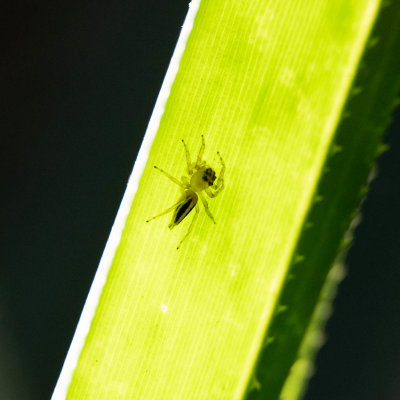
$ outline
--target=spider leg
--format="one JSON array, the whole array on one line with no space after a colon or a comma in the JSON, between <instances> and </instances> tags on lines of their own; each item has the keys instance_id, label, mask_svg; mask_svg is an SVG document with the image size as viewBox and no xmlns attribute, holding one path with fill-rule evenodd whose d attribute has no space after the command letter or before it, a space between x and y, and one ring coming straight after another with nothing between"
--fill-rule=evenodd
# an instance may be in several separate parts
<instances>
[{"instance_id":1,"label":"spider leg","mask_svg":"<svg viewBox=\"0 0 400 400\"><path fill-rule=\"evenodd\" d=\"M182 138L182 142L184 146L186 158L187 164L187 170L189 175L193 174L193 170L191 160L190 154L186 144Z\"/></svg>"},{"instance_id":2,"label":"spider leg","mask_svg":"<svg viewBox=\"0 0 400 400\"><path fill-rule=\"evenodd\" d=\"M201 163L205 148L205 144L204 135L201 135L201 144L198 155L196 165L199 165Z\"/></svg>"},{"instance_id":3,"label":"spider leg","mask_svg":"<svg viewBox=\"0 0 400 400\"><path fill-rule=\"evenodd\" d=\"M146 219L146 224L147 223L170 212L175 209L186 201L186 198L181 198L178 202L161 213L147 220Z\"/></svg>"},{"instance_id":4,"label":"spider leg","mask_svg":"<svg viewBox=\"0 0 400 400\"><path fill-rule=\"evenodd\" d=\"M217 189L213 192L212 191L210 188L206 188L205 191L207 195L211 198L213 198L217 196L224 188L224 182L223 180L219 181L221 182L219 188Z\"/></svg>"},{"instance_id":5,"label":"spider leg","mask_svg":"<svg viewBox=\"0 0 400 400\"><path fill-rule=\"evenodd\" d=\"M217 152L218 155L220 159L222 167L219 175L215 185L211 187L205 189L206 194L210 197L212 198L217 196L224 188L224 175L226 167L224 162L219 152ZM214 192L210 189L214 189Z\"/></svg>"},{"instance_id":6,"label":"spider leg","mask_svg":"<svg viewBox=\"0 0 400 400\"><path fill-rule=\"evenodd\" d=\"M199 212L199 207L198 202L195 207L195 214L191 222L187 232L183 238L182 238L177 247L178 250L183 242L191 232L193 228L194 224L197 219Z\"/></svg>"},{"instance_id":7,"label":"spider leg","mask_svg":"<svg viewBox=\"0 0 400 400\"><path fill-rule=\"evenodd\" d=\"M224 175L226 167L226 166L219 152L217 152L218 157L219 156L221 164L221 170L216 183L214 187L216 189L214 190L218 190L221 185L223 189L224 183ZM222 190L221 188L219 191Z\"/></svg>"},{"instance_id":8,"label":"spider leg","mask_svg":"<svg viewBox=\"0 0 400 400\"><path fill-rule=\"evenodd\" d=\"M188 177L184 176L182 176L181 179L181 181L186 188L189 188L190 186L190 181Z\"/></svg>"},{"instance_id":9,"label":"spider leg","mask_svg":"<svg viewBox=\"0 0 400 400\"><path fill-rule=\"evenodd\" d=\"M198 195L200 198L202 202L205 209L206 213L213 222L215 225L216 223L208 207L208 204L206 200L202 194L200 193L198 193Z\"/></svg>"},{"instance_id":10,"label":"spider leg","mask_svg":"<svg viewBox=\"0 0 400 400\"><path fill-rule=\"evenodd\" d=\"M185 188L185 185L177 179L175 178L171 175L162 169L156 166L153 167L162 173L169 179L176 184L182 187L183 188Z\"/></svg>"}]
</instances>

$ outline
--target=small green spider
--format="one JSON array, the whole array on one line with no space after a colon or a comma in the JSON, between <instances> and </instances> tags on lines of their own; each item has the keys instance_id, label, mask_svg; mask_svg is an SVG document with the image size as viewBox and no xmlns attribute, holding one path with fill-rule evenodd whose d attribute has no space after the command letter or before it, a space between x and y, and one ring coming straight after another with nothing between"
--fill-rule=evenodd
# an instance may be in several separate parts
<instances>
[{"instance_id":1,"label":"small green spider","mask_svg":"<svg viewBox=\"0 0 400 400\"><path fill-rule=\"evenodd\" d=\"M208 207L208 203L201 192L205 192L210 198L216 197L224 188L224 180L225 164L219 152L217 152L222 166L218 178L216 178L216 172L202 159L205 148L204 136L201 134L201 144L196 162L192 163L189 151L183 139L182 141L186 156L188 176L184 176L179 180L175 178L165 171L155 166L153 167L162 173L173 182L181 187L182 195L178 202L161 213L147 220L149 222L168 213L175 209L171 222L168 226L171 229L180 223L190 212L195 207L195 214L190 224L187 232L178 244L177 249L179 249L182 243L192 231L195 222L199 213L198 197L204 205L206 213L215 225L215 221Z\"/></svg>"}]
</instances>

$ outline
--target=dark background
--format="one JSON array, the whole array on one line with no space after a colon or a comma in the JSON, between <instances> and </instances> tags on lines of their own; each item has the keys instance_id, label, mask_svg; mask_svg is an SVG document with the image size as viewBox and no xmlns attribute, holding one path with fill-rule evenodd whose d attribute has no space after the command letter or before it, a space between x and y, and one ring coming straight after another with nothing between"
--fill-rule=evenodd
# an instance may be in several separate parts
<instances>
[{"instance_id":1,"label":"dark background","mask_svg":"<svg viewBox=\"0 0 400 400\"><path fill-rule=\"evenodd\" d=\"M3 400L46 399L51 395L114 219L171 56L188 8L187 1L111 1L97 0L75 3L50 1L13 3L12 9L0 9L0 27L4 41L1 48L0 90L1 172L2 179L1 230L2 261L0 273L0 396ZM335 305L335 312L327 327L328 342L318 354L316 375L312 378L306 400L335 399L400 399L400 315L399 274L400 217L399 208L400 168L399 111L395 120L384 139L392 148L379 159L379 176L372 184L369 197L363 204L363 221L356 231L354 244L348 255L348 276L342 284Z\"/></svg>"}]
</instances>

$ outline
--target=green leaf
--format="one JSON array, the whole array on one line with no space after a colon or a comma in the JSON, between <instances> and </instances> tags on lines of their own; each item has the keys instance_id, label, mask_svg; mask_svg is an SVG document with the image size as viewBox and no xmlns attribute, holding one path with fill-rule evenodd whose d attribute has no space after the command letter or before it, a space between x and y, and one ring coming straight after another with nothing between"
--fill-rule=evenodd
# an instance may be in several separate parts
<instances>
[{"instance_id":1,"label":"green leaf","mask_svg":"<svg viewBox=\"0 0 400 400\"><path fill-rule=\"evenodd\" d=\"M284 315L278 312L269 325L266 337L277 338L271 346L266 346L260 354L257 371L258 379L264 383L262 390L247 397L253 399L277 398L282 388L282 384L296 358L296 353L309 325L310 319L318 301L323 283L337 254L343 259L343 255L340 250L345 249L351 241L351 221L356 215L357 207L367 190L367 177L375 159L386 148L380 144L382 134L389 121L391 112L395 105L400 84L399 63L397 55L400 47L399 11L392 2L383 6L366 46L365 54L359 64L358 73L349 92L348 98L332 142L330 154L327 158L314 196L325 200L314 203L308 213L289 269L288 276L278 302L285 305L289 311ZM306 361L314 355L308 351L305 356L299 356L299 361L310 370L311 366ZM308 334L313 335L321 329L320 325ZM327 290L331 290L335 284L327 282ZM348 236L343 238L344 233L349 227Z\"/></svg>"},{"instance_id":2,"label":"green leaf","mask_svg":"<svg viewBox=\"0 0 400 400\"><path fill-rule=\"evenodd\" d=\"M154 112L140 153L53 397L76 399L240 399L246 396L252 399L298 398L314 351L304 351L308 338L322 329L321 317L316 310L321 291L362 195L399 87L400 13L392 3L381 4L379 0L279 0L275 1L203 0L193 2ZM201 212L193 230L177 251L177 245L188 230L193 213L170 232L168 228L170 215L145 223L148 219L176 203L180 195L179 188L152 167L156 164L178 179L187 174L185 155L181 140L185 140L194 160L204 134L206 144L204 159L220 174L219 150L226 164L225 189L208 203L216 222L215 226L200 204ZM303 363L296 379L288 378L291 366Z\"/></svg>"}]
</instances>

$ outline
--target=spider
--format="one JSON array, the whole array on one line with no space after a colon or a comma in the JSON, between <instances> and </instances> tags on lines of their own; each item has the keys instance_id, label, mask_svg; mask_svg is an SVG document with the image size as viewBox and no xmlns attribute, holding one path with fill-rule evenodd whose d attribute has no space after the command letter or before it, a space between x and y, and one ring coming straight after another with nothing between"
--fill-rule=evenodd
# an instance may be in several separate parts
<instances>
[{"instance_id":1,"label":"spider","mask_svg":"<svg viewBox=\"0 0 400 400\"><path fill-rule=\"evenodd\" d=\"M183 221L194 208L195 214L190 224L187 232L178 244L177 249L179 249L182 243L192 231L195 222L199 213L198 197L200 199L209 218L215 223L215 221L208 207L208 204L202 192L204 191L210 198L216 197L224 188L224 180L225 164L219 152L217 154L221 163L221 169L218 179L214 170L202 159L205 148L205 143L204 136L201 134L201 143L196 162L192 163L189 151L186 144L182 138L186 159L188 176L183 176L180 181L162 169L155 166L154 167L174 183L181 187L182 195L178 202L161 213L147 220L149 222L174 210L173 216L168 227L171 229Z\"/></svg>"}]
</instances>

